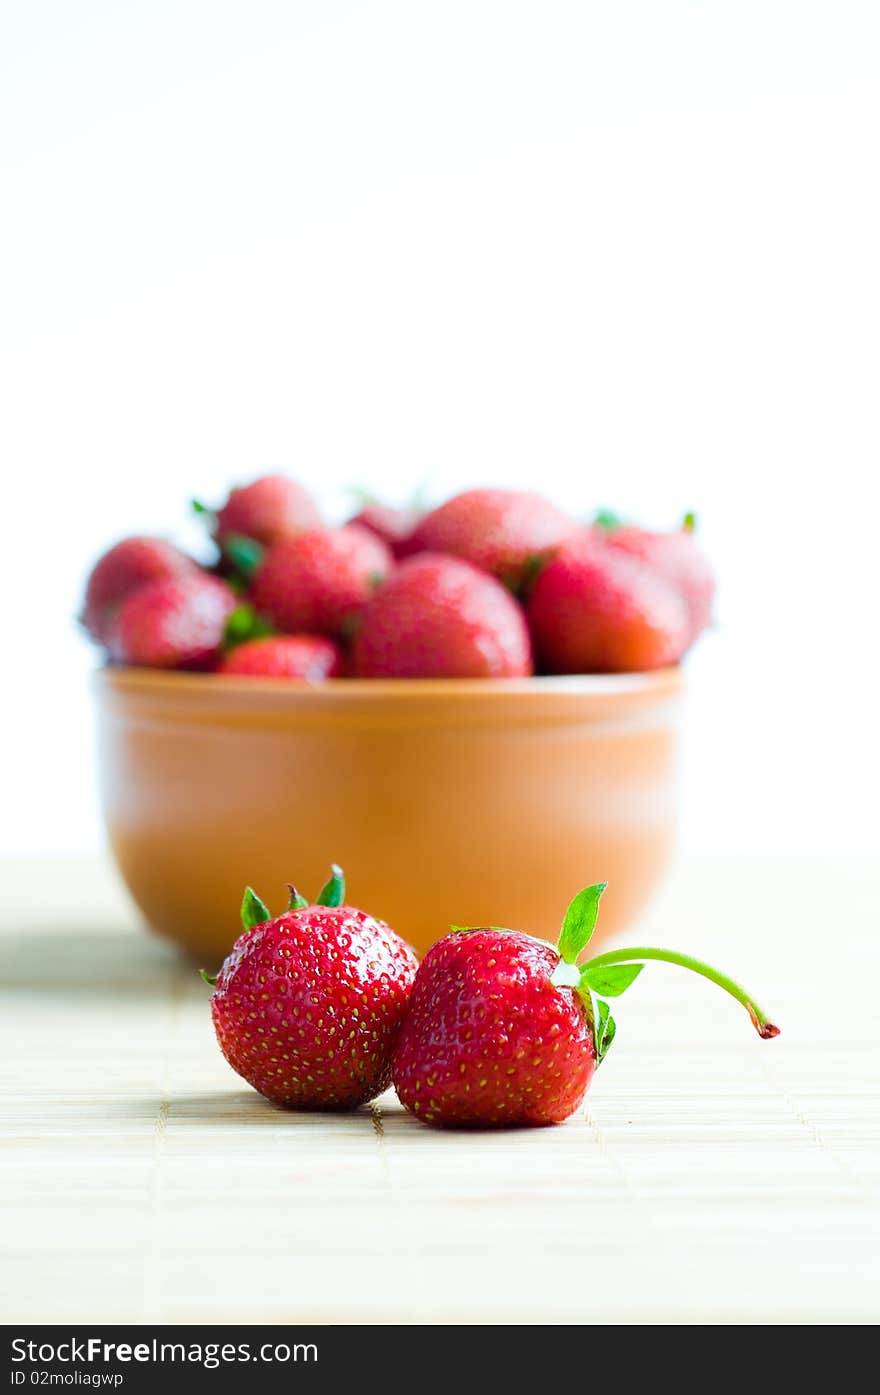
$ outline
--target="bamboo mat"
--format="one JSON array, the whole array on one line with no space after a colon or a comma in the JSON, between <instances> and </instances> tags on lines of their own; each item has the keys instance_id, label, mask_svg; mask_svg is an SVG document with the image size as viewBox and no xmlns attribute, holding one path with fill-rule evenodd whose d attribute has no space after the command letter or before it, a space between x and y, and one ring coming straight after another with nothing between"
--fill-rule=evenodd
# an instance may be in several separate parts
<instances>
[{"instance_id":1,"label":"bamboo mat","mask_svg":"<svg viewBox=\"0 0 880 1395\"><path fill-rule=\"evenodd\" d=\"M294 1115L274 1110L230 1072L214 1045L204 984L169 949L141 932L109 868L79 864L0 865L0 1058L1 1062L0 1309L3 1321L228 1322L296 1321L511 1322L876 1321L880 1159L880 1090L877 1078L878 874L865 864L757 860L680 865L638 935L701 953L740 976L784 1026L778 1041L760 1043L741 1009L704 982L662 965L650 966L617 1011L619 1035L580 1115L559 1129L468 1135L433 1133L404 1115L393 1095L351 1116Z\"/></svg>"}]
</instances>

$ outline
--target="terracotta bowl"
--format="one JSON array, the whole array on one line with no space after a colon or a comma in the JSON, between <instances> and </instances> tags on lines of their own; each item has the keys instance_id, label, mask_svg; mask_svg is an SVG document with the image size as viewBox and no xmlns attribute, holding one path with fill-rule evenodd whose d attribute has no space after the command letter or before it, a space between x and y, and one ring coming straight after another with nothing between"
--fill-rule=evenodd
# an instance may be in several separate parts
<instances>
[{"instance_id":1,"label":"terracotta bowl","mask_svg":"<svg viewBox=\"0 0 880 1395\"><path fill-rule=\"evenodd\" d=\"M108 669L97 675L101 793L112 848L124 879L149 924L214 968L239 932L238 909L245 884L251 884L275 912L285 907L289 880L313 898L336 860L346 871L350 901L385 919L422 953L453 924L502 924L554 939L568 899L585 884L608 879L599 927L606 939L636 917L665 868L675 838L677 733L683 681L678 669L649 674L499 681L332 681L319 686L254 679Z\"/></svg>"}]
</instances>

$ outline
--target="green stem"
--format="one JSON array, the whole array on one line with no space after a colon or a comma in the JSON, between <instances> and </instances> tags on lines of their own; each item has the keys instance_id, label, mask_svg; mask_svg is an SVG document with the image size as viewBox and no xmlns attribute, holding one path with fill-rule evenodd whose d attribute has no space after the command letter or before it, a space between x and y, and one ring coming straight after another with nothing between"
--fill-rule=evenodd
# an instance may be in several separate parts
<instances>
[{"instance_id":1,"label":"green stem","mask_svg":"<svg viewBox=\"0 0 880 1395\"><path fill-rule=\"evenodd\" d=\"M649 947L629 947L625 949L606 952L588 961L582 968L595 967L651 960L667 962L690 970L717 984L745 1007L759 1035L765 1039L777 1036L780 1029L773 1023L750 995L733 979L694 957L669 950Z\"/></svg>"}]
</instances>

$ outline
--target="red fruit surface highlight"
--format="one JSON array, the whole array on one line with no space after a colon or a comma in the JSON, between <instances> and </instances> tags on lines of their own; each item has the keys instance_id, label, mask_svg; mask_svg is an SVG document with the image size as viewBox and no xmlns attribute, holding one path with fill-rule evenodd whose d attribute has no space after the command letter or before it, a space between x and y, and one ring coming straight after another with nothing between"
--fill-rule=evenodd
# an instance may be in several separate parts
<instances>
[{"instance_id":1,"label":"red fruit surface highlight","mask_svg":"<svg viewBox=\"0 0 880 1395\"><path fill-rule=\"evenodd\" d=\"M407 546L408 553L426 551L457 556L496 576L512 589L520 589L535 559L545 555L578 532L578 525L543 496L535 493L497 489L474 489L459 494L424 516L414 531Z\"/></svg>"},{"instance_id":2,"label":"red fruit surface highlight","mask_svg":"<svg viewBox=\"0 0 880 1395\"><path fill-rule=\"evenodd\" d=\"M256 638L239 645L224 657L218 667L218 673L291 679L320 680L340 676L343 670L343 656L339 645L327 637L314 635L284 635Z\"/></svg>"},{"instance_id":3,"label":"red fruit surface highlight","mask_svg":"<svg viewBox=\"0 0 880 1395\"><path fill-rule=\"evenodd\" d=\"M496 678L528 676L533 670L529 635L521 608L498 581L465 562L450 557L422 554L403 561L365 608L354 645L354 671L358 677L389 678Z\"/></svg>"},{"instance_id":4,"label":"red fruit surface highlight","mask_svg":"<svg viewBox=\"0 0 880 1395\"><path fill-rule=\"evenodd\" d=\"M389 549L373 534L358 525L350 524L338 529L320 529L281 539L269 547L254 577L251 599L256 609L282 631L342 635L349 629L379 584L391 569L393 562Z\"/></svg>"},{"instance_id":5,"label":"red fruit surface highlight","mask_svg":"<svg viewBox=\"0 0 880 1395\"><path fill-rule=\"evenodd\" d=\"M574 988L556 988L550 980L559 963L559 954L548 945L519 932L479 929L451 933L432 947L421 964L413 988L409 1011L392 1058L394 1083L402 1103L424 1122L444 1126L547 1125L563 1121L581 1104L597 1063L592 1028L585 1005Z\"/></svg>"},{"instance_id":6,"label":"red fruit surface highlight","mask_svg":"<svg viewBox=\"0 0 880 1395\"><path fill-rule=\"evenodd\" d=\"M710 623L716 586L713 572L692 528L687 525L672 532L650 532L633 526L623 526L609 529L604 537L608 546L644 562L677 589L683 595L689 614L691 644Z\"/></svg>"},{"instance_id":7,"label":"red fruit surface highlight","mask_svg":"<svg viewBox=\"0 0 880 1395\"><path fill-rule=\"evenodd\" d=\"M236 598L225 584L212 576L198 573L158 580L141 587L124 600L117 613L109 639L109 652L114 662L124 665L171 669L205 669L213 666L221 649L227 620L237 604Z\"/></svg>"},{"instance_id":8,"label":"red fruit surface highlight","mask_svg":"<svg viewBox=\"0 0 880 1395\"><path fill-rule=\"evenodd\" d=\"M232 489L225 504L217 511L214 532L219 543L231 535L243 536L267 545L279 538L320 527L321 519L312 497L301 484L281 473L261 477L249 484Z\"/></svg>"},{"instance_id":9,"label":"red fruit surface highlight","mask_svg":"<svg viewBox=\"0 0 880 1395\"><path fill-rule=\"evenodd\" d=\"M87 581L82 621L89 634L98 642L106 644L119 605L124 598L145 584L156 580L197 573L196 563L172 544L160 538L133 536L117 543L101 556L93 568Z\"/></svg>"},{"instance_id":10,"label":"red fruit surface highlight","mask_svg":"<svg viewBox=\"0 0 880 1395\"><path fill-rule=\"evenodd\" d=\"M407 1006L417 966L415 953L395 932L363 911L347 905L313 905L294 910L247 930L238 940L219 973L211 1002L212 1017L221 1051L234 1070L264 1096L282 1106L301 1109L352 1109L380 1094L391 1083L391 1055Z\"/></svg>"},{"instance_id":11,"label":"red fruit surface highlight","mask_svg":"<svg viewBox=\"0 0 880 1395\"><path fill-rule=\"evenodd\" d=\"M599 541L589 541L562 548L538 575L527 604L527 614L539 660L544 670L553 673L639 672L675 664L684 654L691 640L691 625L687 606L679 591L647 565Z\"/></svg>"}]
</instances>

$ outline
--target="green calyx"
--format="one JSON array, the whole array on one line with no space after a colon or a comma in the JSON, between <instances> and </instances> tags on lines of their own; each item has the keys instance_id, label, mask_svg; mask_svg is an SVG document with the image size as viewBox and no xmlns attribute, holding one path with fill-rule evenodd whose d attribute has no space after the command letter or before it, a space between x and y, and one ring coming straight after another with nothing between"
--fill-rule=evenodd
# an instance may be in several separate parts
<instances>
[{"instance_id":1,"label":"green calyx","mask_svg":"<svg viewBox=\"0 0 880 1395\"><path fill-rule=\"evenodd\" d=\"M308 900L300 894L295 886L288 884L289 892L288 912L295 912L307 908L309 904Z\"/></svg>"},{"instance_id":2,"label":"green calyx","mask_svg":"<svg viewBox=\"0 0 880 1395\"><path fill-rule=\"evenodd\" d=\"M623 526L624 522L623 518L613 510L606 508L602 508L598 510L593 519L593 525L607 531L612 531Z\"/></svg>"},{"instance_id":3,"label":"green calyx","mask_svg":"<svg viewBox=\"0 0 880 1395\"><path fill-rule=\"evenodd\" d=\"M565 916L557 945L560 961L550 978L554 986L574 988L581 997L593 1028L597 1065L601 1064L614 1038L616 1024L605 999L621 996L638 977L647 961L662 961L688 969L721 987L745 1007L755 1028L764 1040L778 1036L780 1030L747 992L733 979L692 956L660 948L642 946L605 952L578 966L577 961L592 936L597 919L599 902L607 884L601 883L584 888L571 902Z\"/></svg>"},{"instance_id":4,"label":"green calyx","mask_svg":"<svg viewBox=\"0 0 880 1395\"><path fill-rule=\"evenodd\" d=\"M256 612L251 604L242 601L230 614L226 622L224 632L223 647L227 651L253 639L267 637L274 633L272 625Z\"/></svg>"},{"instance_id":5,"label":"green calyx","mask_svg":"<svg viewBox=\"0 0 880 1395\"><path fill-rule=\"evenodd\" d=\"M241 905L241 923L245 932L272 919L271 911L249 885L245 890ZM343 906L345 899L345 879L341 868L334 863L331 867L331 877L321 890L315 904L330 907ZM311 903L301 894L293 884L288 884L289 894L287 913L295 913L309 908ZM216 986L218 975L211 975L202 968L199 975L212 989Z\"/></svg>"},{"instance_id":6,"label":"green calyx","mask_svg":"<svg viewBox=\"0 0 880 1395\"><path fill-rule=\"evenodd\" d=\"M335 864L331 864L331 877L321 890L316 900L316 905L328 907L337 907L343 905L345 900L345 879L341 868Z\"/></svg>"},{"instance_id":7,"label":"green calyx","mask_svg":"<svg viewBox=\"0 0 880 1395\"><path fill-rule=\"evenodd\" d=\"M343 871L338 865L332 864L330 878L321 890L314 903L310 903L292 883L288 884L289 897L287 909L287 913L295 913L307 909L312 904L330 907L337 907L343 905L345 900L345 880ZM244 930L247 931L272 919L271 913L266 905L251 887L246 887L241 906L241 919Z\"/></svg>"},{"instance_id":8,"label":"green calyx","mask_svg":"<svg viewBox=\"0 0 880 1395\"><path fill-rule=\"evenodd\" d=\"M251 887L246 887L241 906L241 920L243 928L246 932L257 925L265 923L272 918L269 910Z\"/></svg>"},{"instance_id":9,"label":"green calyx","mask_svg":"<svg viewBox=\"0 0 880 1395\"><path fill-rule=\"evenodd\" d=\"M230 534L222 538L220 544L221 552L236 574L243 582L250 583L264 555L264 546L252 538L237 534Z\"/></svg>"}]
</instances>

